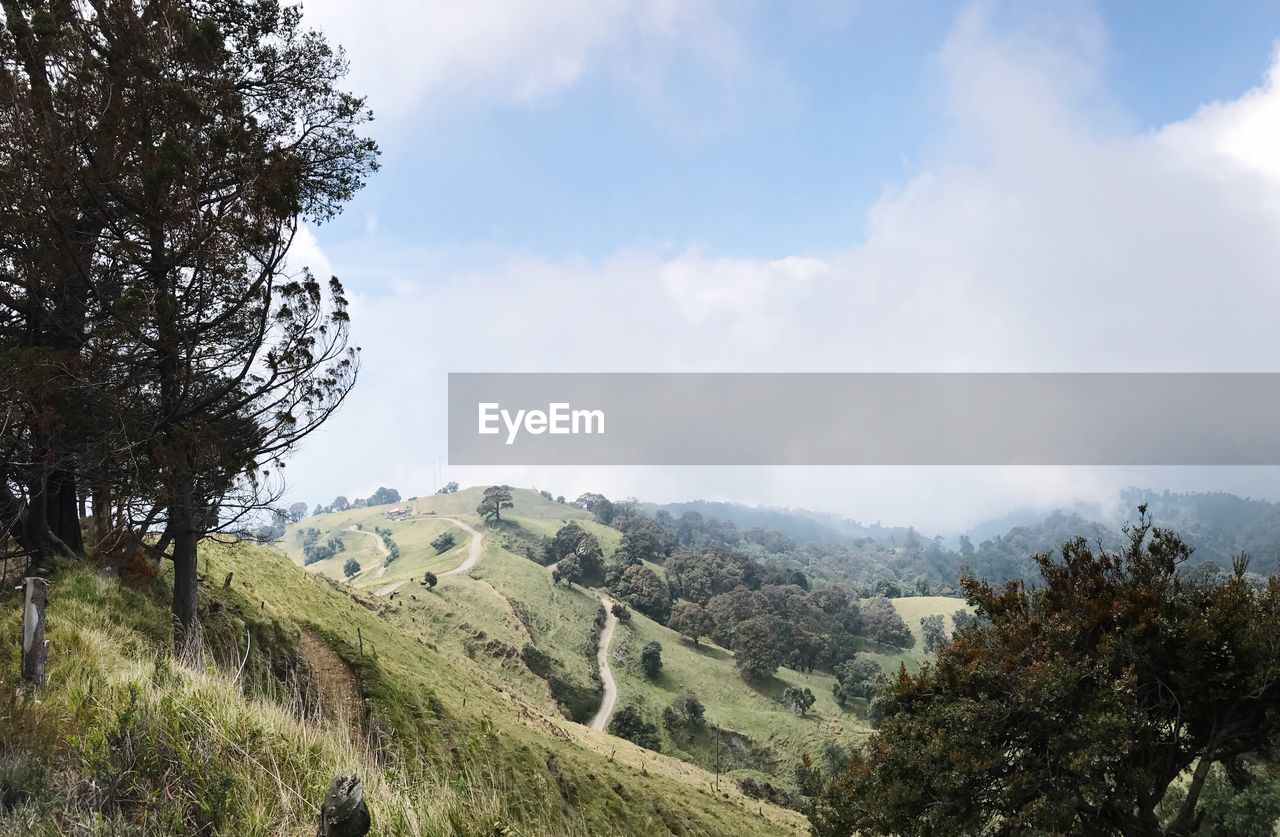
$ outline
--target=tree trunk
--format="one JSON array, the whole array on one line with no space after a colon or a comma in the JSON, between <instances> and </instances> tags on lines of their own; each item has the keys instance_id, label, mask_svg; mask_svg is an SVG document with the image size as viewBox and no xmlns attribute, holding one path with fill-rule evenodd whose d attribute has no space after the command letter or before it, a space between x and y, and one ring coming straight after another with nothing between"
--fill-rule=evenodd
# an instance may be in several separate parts
<instances>
[{"instance_id":1,"label":"tree trunk","mask_svg":"<svg viewBox=\"0 0 1280 837\"><path fill-rule=\"evenodd\" d=\"M46 521L44 495L38 490L32 494L31 502L27 502L13 493L4 481L0 479L0 512L7 524L8 533L31 559L30 573L37 574L47 569L54 556L74 557L72 550L51 531Z\"/></svg>"},{"instance_id":2,"label":"tree trunk","mask_svg":"<svg viewBox=\"0 0 1280 837\"><path fill-rule=\"evenodd\" d=\"M172 609L174 636L174 655L180 660L194 666L200 665L202 661L203 642L197 612L198 579L197 574L197 550L198 538L192 529L189 519L185 524L177 520L171 520L171 524L180 526L173 539L174 582L173 586Z\"/></svg>"},{"instance_id":3,"label":"tree trunk","mask_svg":"<svg viewBox=\"0 0 1280 837\"><path fill-rule=\"evenodd\" d=\"M46 510L46 517L50 531L74 554L81 556L84 552L84 543L80 523L75 475L64 469L56 469L49 477L46 490L47 501Z\"/></svg>"}]
</instances>

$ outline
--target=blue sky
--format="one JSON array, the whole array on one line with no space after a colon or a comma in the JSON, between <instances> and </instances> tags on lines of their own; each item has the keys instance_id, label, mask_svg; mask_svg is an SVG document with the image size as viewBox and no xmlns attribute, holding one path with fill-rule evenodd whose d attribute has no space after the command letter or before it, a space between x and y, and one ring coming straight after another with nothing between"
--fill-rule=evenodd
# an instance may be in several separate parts
<instances>
[{"instance_id":1,"label":"blue sky","mask_svg":"<svg viewBox=\"0 0 1280 837\"><path fill-rule=\"evenodd\" d=\"M409 115L380 126L384 170L324 237L361 237L371 216L386 239L441 250L503 249L557 258L575 255L600 258L627 247L696 247L748 257L775 258L798 252L825 252L844 247L863 234L867 210L886 186L918 168L920 155L931 151L946 119L935 55L966 4L872 1L833 11L814 11L821 4L743 3L732 19L755 67L718 72L693 56L678 55L664 73L663 102L646 101L612 71L590 72L529 102L469 94L424 101ZM992 4L988 12L993 28L1051 31L1081 17L1099 22L1101 86L1134 127L1150 129L1190 113L1201 103L1234 96L1256 83L1268 65L1280 24L1280 4L1259 2L1224 4L1149 2L1099 4Z\"/></svg>"},{"instance_id":2,"label":"blue sky","mask_svg":"<svg viewBox=\"0 0 1280 837\"><path fill-rule=\"evenodd\" d=\"M387 0L307 2L308 17L349 48L352 87L370 96L384 167L338 221L305 233L296 260L342 277L352 295L355 338L364 347L362 380L341 412L304 447L289 470L296 495L315 503L393 483L408 495L433 489L445 457L444 386L452 371L1273 371L1280 349L1274 313L1280 306L1280 6L1264 3L1064 3L716 2L712 0L472 0L464 5ZM699 497L812 508L949 532L1017 508L1109 502L1124 485L1234 491L1280 499L1275 470L958 469L444 469L444 479L535 485L572 496L589 489L662 501Z\"/></svg>"}]
</instances>

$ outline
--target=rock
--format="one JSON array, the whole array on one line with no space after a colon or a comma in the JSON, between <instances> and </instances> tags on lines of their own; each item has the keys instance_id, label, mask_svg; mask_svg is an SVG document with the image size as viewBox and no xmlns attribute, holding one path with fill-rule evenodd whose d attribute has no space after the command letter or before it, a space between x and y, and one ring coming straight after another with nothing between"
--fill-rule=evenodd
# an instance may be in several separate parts
<instances>
[{"instance_id":1,"label":"rock","mask_svg":"<svg viewBox=\"0 0 1280 837\"><path fill-rule=\"evenodd\" d=\"M362 786L356 776L340 774L333 779L326 793L321 807L317 837L362 837L368 833L371 827L371 819L368 807L364 799Z\"/></svg>"}]
</instances>

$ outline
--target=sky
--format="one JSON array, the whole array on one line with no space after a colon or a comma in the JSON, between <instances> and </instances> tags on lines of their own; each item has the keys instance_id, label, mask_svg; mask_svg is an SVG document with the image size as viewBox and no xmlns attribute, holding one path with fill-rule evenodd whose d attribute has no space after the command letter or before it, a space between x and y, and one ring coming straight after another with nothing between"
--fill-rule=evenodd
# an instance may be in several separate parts
<instances>
[{"instance_id":1,"label":"sky","mask_svg":"<svg viewBox=\"0 0 1280 837\"><path fill-rule=\"evenodd\" d=\"M369 98L383 167L337 221L303 230L290 261L342 279L352 299L353 340L363 349L361 379L341 411L304 443L287 468L291 498L324 503L390 484L407 496L432 492L443 480L534 486L571 497L589 490L662 502L698 498L814 509L948 534L1014 510L1089 505L1109 511L1124 486L1232 492L1280 500L1280 470L1269 468L461 468L446 463L446 381L454 371L1279 371L1280 243L1280 7L1273 3L956 3L573 0L447 3L310 0L304 17L348 51L351 89Z\"/></svg>"}]
</instances>

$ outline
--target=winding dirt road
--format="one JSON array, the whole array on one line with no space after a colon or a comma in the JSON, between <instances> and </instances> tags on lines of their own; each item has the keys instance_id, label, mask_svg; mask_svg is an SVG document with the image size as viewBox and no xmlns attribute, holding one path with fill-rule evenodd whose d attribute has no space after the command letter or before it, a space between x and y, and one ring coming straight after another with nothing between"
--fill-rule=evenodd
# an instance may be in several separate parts
<instances>
[{"instance_id":1,"label":"winding dirt road","mask_svg":"<svg viewBox=\"0 0 1280 837\"><path fill-rule=\"evenodd\" d=\"M471 539L467 558L456 567L439 575L446 576L461 574L466 572L479 563L483 553L483 534L462 521L451 518L437 518L449 521L470 534Z\"/></svg>"},{"instance_id":2,"label":"winding dirt road","mask_svg":"<svg viewBox=\"0 0 1280 837\"><path fill-rule=\"evenodd\" d=\"M389 554L389 549L383 541L382 537L377 533L351 526L347 530L357 533L367 535L374 538L377 548L381 556L385 559ZM374 578L380 578L386 573L387 565L384 563L375 573Z\"/></svg>"},{"instance_id":3,"label":"winding dirt road","mask_svg":"<svg viewBox=\"0 0 1280 837\"><path fill-rule=\"evenodd\" d=\"M617 698L617 687L611 671L608 651L618 620L612 612L612 601L606 597L601 597L600 601L606 612L606 622L600 636L597 654L597 660L604 689L604 693L600 707L590 724L591 730L604 731L612 714Z\"/></svg>"}]
</instances>

